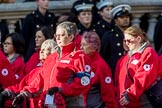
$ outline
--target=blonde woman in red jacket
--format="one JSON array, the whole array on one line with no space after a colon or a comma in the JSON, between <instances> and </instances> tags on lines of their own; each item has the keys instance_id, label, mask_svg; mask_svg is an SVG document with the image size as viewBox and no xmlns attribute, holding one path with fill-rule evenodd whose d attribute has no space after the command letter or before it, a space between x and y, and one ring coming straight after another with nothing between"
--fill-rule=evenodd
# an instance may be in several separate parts
<instances>
[{"instance_id":1,"label":"blonde woman in red jacket","mask_svg":"<svg viewBox=\"0 0 162 108\"><path fill-rule=\"evenodd\" d=\"M128 53L119 60L116 67L115 84L117 96L118 102L119 100L120 107L131 108L153 108L153 107L144 92L151 86L156 79L158 71L158 56L157 54L151 46L145 34L146 33L143 33L141 29L135 26L130 27L124 31L124 42L127 46L129 51L128 52Z\"/></svg>"}]
</instances>

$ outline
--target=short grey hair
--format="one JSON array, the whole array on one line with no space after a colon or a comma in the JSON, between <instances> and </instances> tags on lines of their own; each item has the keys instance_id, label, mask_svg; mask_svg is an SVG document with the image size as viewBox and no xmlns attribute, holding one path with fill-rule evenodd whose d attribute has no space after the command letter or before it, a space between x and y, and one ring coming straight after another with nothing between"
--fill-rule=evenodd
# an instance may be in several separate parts
<instances>
[{"instance_id":1,"label":"short grey hair","mask_svg":"<svg viewBox=\"0 0 162 108\"><path fill-rule=\"evenodd\" d=\"M63 22L59 24L58 24L56 29L59 28L64 28L67 32L68 35L74 34L74 39L78 33L78 30L76 24L72 22L66 21L64 22Z\"/></svg>"},{"instance_id":2,"label":"short grey hair","mask_svg":"<svg viewBox=\"0 0 162 108\"><path fill-rule=\"evenodd\" d=\"M50 50L50 53L56 52L60 51L59 50L57 43L52 39L48 39L44 41L41 46L41 49L45 49L45 48Z\"/></svg>"}]
</instances>

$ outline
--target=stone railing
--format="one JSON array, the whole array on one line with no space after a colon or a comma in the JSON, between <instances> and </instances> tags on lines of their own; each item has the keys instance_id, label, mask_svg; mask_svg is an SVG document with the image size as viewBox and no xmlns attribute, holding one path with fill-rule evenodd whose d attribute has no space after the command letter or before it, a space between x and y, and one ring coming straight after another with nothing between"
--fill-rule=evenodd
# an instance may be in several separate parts
<instances>
[{"instance_id":1,"label":"stone railing","mask_svg":"<svg viewBox=\"0 0 162 108\"><path fill-rule=\"evenodd\" d=\"M114 4L126 3L131 5L132 6L132 10L133 16L132 24L135 25L139 26L140 21L139 19L144 13L148 13L150 14L149 25L147 33L151 41L153 40L154 28L157 21L156 17L162 12L162 1L160 0L113 0ZM24 18L26 14L30 13L31 12L37 8L36 3L34 2L27 2L25 3L4 4L0 4L0 20L5 19L7 20L8 25L10 32L13 32L15 29L15 25L16 21L20 19L20 18ZM56 15L57 16L64 12L69 12L70 9L74 1L77 1L75 0L58 0L56 1L50 1L50 3L49 10L55 13Z\"/></svg>"},{"instance_id":2,"label":"stone railing","mask_svg":"<svg viewBox=\"0 0 162 108\"><path fill-rule=\"evenodd\" d=\"M24 18L26 15L27 14L31 12L37 8L37 6L35 2L24 2L26 3L21 3L5 4L0 4L0 20L4 19L7 20L8 25L10 32L14 32L15 26L14 24L18 21L17 20ZM56 17L57 16L64 12L68 12L72 5L74 1L74 0L64 0L59 1L50 1L49 8L50 11L55 13Z\"/></svg>"}]
</instances>

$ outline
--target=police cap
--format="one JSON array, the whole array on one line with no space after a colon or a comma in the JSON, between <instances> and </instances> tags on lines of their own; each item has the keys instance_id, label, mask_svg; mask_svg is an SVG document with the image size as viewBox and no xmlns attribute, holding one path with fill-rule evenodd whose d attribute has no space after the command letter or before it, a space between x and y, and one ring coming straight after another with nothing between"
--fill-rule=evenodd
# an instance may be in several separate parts
<instances>
[{"instance_id":1,"label":"police cap","mask_svg":"<svg viewBox=\"0 0 162 108\"><path fill-rule=\"evenodd\" d=\"M93 5L94 4L90 4L82 3L83 4L79 4L74 7L76 9L77 13L78 13L82 11L92 11Z\"/></svg>"},{"instance_id":2,"label":"police cap","mask_svg":"<svg viewBox=\"0 0 162 108\"><path fill-rule=\"evenodd\" d=\"M101 1L97 3L96 6L98 10L101 10L105 7L109 6L113 6L113 3L109 0L99 0Z\"/></svg>"},{"instance_id":3,"label":"police cap","mask_svg":"<svg viewBox=\"0 0 162 108\"><path fill-rule=\"evenodd\" d=\"M110 12L110 14L111 18L115 18L114 19L121 16L126 15L128 15L129 16L131 12L131 8L130 5L124 4L120 4L122 5L119 5L113 8Z\"/></svg>"}]
</instances>

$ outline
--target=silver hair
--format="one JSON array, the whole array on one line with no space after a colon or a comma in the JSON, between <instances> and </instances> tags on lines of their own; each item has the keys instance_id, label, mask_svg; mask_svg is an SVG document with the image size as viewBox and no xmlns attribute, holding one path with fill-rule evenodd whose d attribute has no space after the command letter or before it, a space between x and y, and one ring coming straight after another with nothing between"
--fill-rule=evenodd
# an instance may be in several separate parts
<instances>
[{"instance_id":1,"label":"silver hair","mask_svg":"<svg viewBox=\"0 0 162 108\"><path fill-rule=\"evenodd\" d=\"M68 21L64 21L66 22L63 22L58 25L57 24L57 28L64 28L66 31L68 35L74 34L74 36L75 38L78 33L78 30L76 24Z\"/></svg>"}]
</instances>

